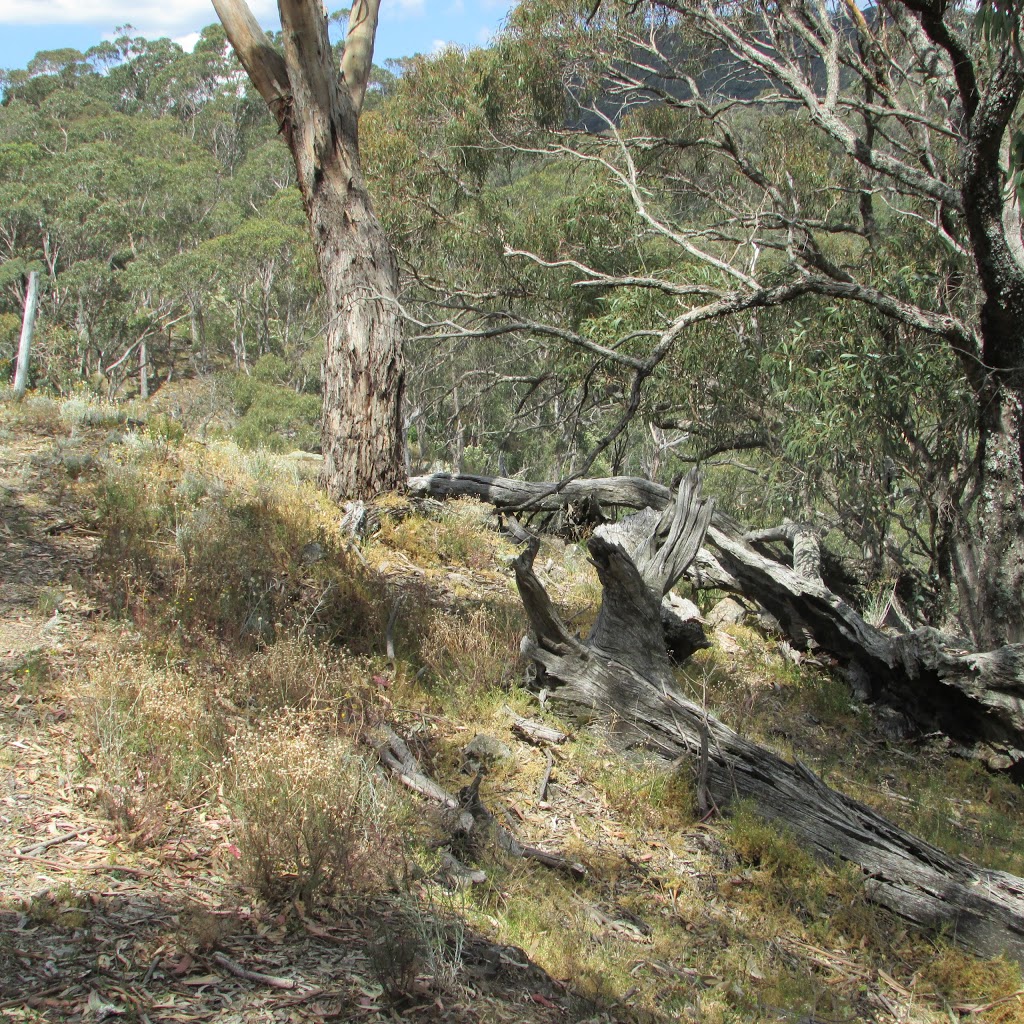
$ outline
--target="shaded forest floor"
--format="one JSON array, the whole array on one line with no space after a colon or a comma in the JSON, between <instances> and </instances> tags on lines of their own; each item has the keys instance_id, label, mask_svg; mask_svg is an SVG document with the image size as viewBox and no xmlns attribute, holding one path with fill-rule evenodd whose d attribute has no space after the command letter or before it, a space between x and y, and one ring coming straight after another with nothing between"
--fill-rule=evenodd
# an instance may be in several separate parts
<instances>
[{"instance_id":1,"label":"shaded forest floor","mask_svg":"<svg viewBox=\"0 0 1024 1024\"><path fill-rule=\"evenodd\" d=\"M1024 994L1017 966L967 957L945 937L921 935L865 903L854 874L822 867L743 806L728 820L695 819L691 765L662 765L614 752L614 721L583 731L549 716L524 689L517 651L524 620L505 561L515 550L493 532L481 506L384 503L372 538L356 547L338 534L338 516L309 483L307 462L191 440L162 416L129 431L114 409L68 409L38 398L0 412L0 817L0 1015L13 1020L270 1021L300 1020L595 1021L1024 1021ZM830 782L939 844L986 865L1024 874L1021 789L946 754L938 738L897 739L817 664L792 665L775 640L737 626L725 631L681 673L684 684L730 725L815 768ZM485 767L481 797L520 839L586 865L583 880L508 856L483 839L459 845L443 812L389 782L376 768L372 742L385 727L401 733L431 776L455 793ZM599 595L581 548L552 541L537 560L547 587L577 628L585 629ZM513 714L543 717L571 734L567 743L546 750L512 731ZM462 889L445 876L442 846L486 873L486 881Z\"/></svg>"}]
</instances>

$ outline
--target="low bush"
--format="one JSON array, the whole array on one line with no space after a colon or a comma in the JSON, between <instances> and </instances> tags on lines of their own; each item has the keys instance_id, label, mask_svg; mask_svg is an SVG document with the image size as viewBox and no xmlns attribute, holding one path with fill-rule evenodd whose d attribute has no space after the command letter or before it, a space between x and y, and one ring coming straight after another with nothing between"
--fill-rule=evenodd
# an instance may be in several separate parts
<instances>
[{"instance_id":1,"label":"low bush","mask_svg":"<svg viewBox=\"0 0 1024 1024\"><path fill-rule=\"evenodd\" d=\"M262 447L274 451L288 451L294 449L319 452L320 440L320 420L322 401L318 395L301 393L275 379L275 374L259 372L265 360L260 360L251 376L238 376L234 388L234 402L241 419L232 433L236 443L245 448L254 449Z\"/></svg>"},{"instance_id":2,"label":"low bush","mask_svg":"<svg viewBox=\"0 0 1024 1024\"><path fill-rule=\"evenodd\" d=\"M225 769L228 798L239 818L239 866L247 883L264 898L299 898L306 902L341 893L358 897L382 882L394 863L398 833L387 796L348 741L330 730L314 715L285 712L271 720L244 730L233 736Z\"/></svg>"}]
</instances>

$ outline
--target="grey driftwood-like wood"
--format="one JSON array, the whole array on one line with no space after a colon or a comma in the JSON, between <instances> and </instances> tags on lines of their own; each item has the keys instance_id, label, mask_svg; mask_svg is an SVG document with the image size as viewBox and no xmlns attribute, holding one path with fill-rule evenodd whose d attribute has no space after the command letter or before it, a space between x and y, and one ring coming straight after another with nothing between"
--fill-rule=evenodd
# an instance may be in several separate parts
<instances>
[{"instance_id":1,"label":"grey driftwood-like wood","mask_svg":"<svg viewBox=\"0 0 1024 1024\"><path fill-rule=\"evenodd\" d=\"M820 552L814 531L800 523L751 534L734 520L715 509L703 545L687 571L685 578L697 588L713 588L737 592L765 606L797 649L819 648L834 657L859 698L885 701L900 710L923 732L940 731L951 739L958 753L979 759L992 769L1024 776L1024 645L1011 645L983 654L966 650L955 640L927 627L896 637L871 626L855 609L826 586L820 576ZM466 475L436 474L410 480L412 493L434 497L475 496L505 510L533 504L545 510L592 497L604 506L647 510L616 525L599 527L597 534L620 539L632 551L631 531L639 534L672 500L670 489L645 479L627 477L571 481L565 485ZM760 552L751 543L782 539L792 545L796 569Z\"/></svg>"},{"instance_id":2,"label":"grey driftwood-like wood","mask_svg":"<svg viewBox=\"0 0 1024 1024\"><path fill-rule=\"evenodd\" d=\"M372 744L382 765L390 770L402 785L448 809L452 815L452 832L463 835L488 833L499 848L511 856L533 860L547 867L567 873L576 878L585 878L586 870L583 865L537 847L520 842L509 827L501 823L480 799L479 794L482 772L455 797L426 774L404 740L386 726Z\"/></svg>"},{"instance_id":3,"label":"grey driftwood-like wood","mask_svg":"<svg viewBox=\"0 0 1024 1024\"><path fill-rule=\"evenodd\" d=\"M600 716L615 722L621 740L624 726L633 732L633 741L673 759L689 755L699 766L702 786L716 807L724 807L737 798L751 799L764 816L785 826L803 846L825 860L842 859L863 870L867 897L925 929L947 929L964 947L984 956L1008 955L1024 963L1024 879L975 866L907 833L862 804L826 786L813 772L741 737L679 692L656 621L661 594L685 568L683 548L696 554L701 527L707 527L711 509L690 488L658 520L657 541L644 548L643 572L623 547L597 534L587 544L603 587L602 605L595 627L585 641L567 629L532 567L539 544L534 539L513 563L518 589L530 622L531 634L523 639L522 652L540 666L545 687L551 700L586 717ZM665 522L685 524L683 529L663 529ZM663 573L652 566L673 566Z\"/></svg>"},{"instance_id":4,"label":"grey driftwood-like wood","mask_svg":"<svg viewBox=\"0 0 1024 1024\"><path fill-rule=\"evenodd\" d=\"M520 716L510 709L506 708L513 720L512 731L528 742L539 745L556 744L562 744L568 740L568 735L540 720Z\"/></svg>"},{"instance_id":5,"label":"grey driftwood-like wood","mask_svg":"<svg viewBox=\"0 0 1024 1024\"><path fill-rule=\"evenodd\" d=\"M408 489L413 496L443 499L458 497L473 497L483 499L501 510L558 511L574 503L585 503L595 500L602 505L640 509L648 507L663 508L669 499L669 492L667 488L642 478L627 477L597 478L570 481L565 484L525 481L502 477L488 477L470 474L435 473L430 475L409 478Z\"/></svg>"}]
</instances>

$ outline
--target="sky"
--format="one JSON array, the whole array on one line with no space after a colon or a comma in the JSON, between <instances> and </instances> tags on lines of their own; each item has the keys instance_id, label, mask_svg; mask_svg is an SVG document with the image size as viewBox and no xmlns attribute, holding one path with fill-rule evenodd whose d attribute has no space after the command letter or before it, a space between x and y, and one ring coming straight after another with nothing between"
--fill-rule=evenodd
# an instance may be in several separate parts
<instances>
[{"instance_id":1,"label":"sky","mask_svg":"<svg viewBox=\"0 0 1024 1024\"><path fill-rule=\"evenodd\" d=\"M132 25L138 34L153 38L167 36L190 48L201 28L217 20L210 0L0 0L0 68L24 68L37 51L69 47L83 51L105 38L113 38L115 27ZM382 0L374 61L381 65L388 59L436 51L448 44L464 46L484 45L500 25L510 5L510 0ZM274 0L249 0L254 14L267 29L280 27ZM350 0L328 0L328 10L350 6Z\"/></svg>"}]
</instances>

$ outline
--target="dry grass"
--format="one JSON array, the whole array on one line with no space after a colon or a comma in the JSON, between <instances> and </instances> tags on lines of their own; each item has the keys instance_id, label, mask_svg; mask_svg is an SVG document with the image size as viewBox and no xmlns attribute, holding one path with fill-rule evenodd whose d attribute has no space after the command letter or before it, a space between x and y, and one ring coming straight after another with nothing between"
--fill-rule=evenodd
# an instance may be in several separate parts
<instances>
[{"instance_id":1,"label":"dry grass","mask_svg":"<svg viewBox=\"0 0 1024 1024\"><path fill-rule=\"evenodd\" d=\"M349 740L337 733L328 717L286 712L236 732L229 741L230 756L223 765L226 798L238 817L239 866L246 883L265 899L298 898L308 905L323 898L341 894L355 900L401 874L401 840L387 788L382 786Z\"/></svg>"},{"instance_id":2,"label":"dry grass","mask_svg":"<svg viewBox=\"0 0 1024 1024\"><path fill-rule=\"evenodd\" d=\"M196 826L197 813L231 823L221 853L240 884L274 906L297 897L307 906L338 907L340 893L390 893L391 912L375 919L367 937L370 968L397 1014L468 981L461 944L469 928L521 949L579 990L601 999L617 1019L641 1021L883 1020L933 1024L961 1015L977 1024L1024 1022L1017 966L977 960L916 932L866 903L856 873L822 866L744 807L727 822L694 820L692 770L623 759L596 736L581 731L554 755L551 789L543 806L535 793L547 758L512 735L505 707L540 715L532 697L519 688L522 618L502 558L512 550L486 526L486 510L463 502L439 515L413 512L383 517L381 531L354 551L337 530L338 513L281 458L172 436L133 434L90 474L62 483L80 495L101 538L99 603L110 616L106 653L85 652L47 684L73 695L80 779L138 849L153 849ZM1024 871L1021 788L932 750L886 741L840 685L820 670L789 664L771 640L740 628L688 665L681 678L691 694L741 731L812 766L835 784L939 844L995 866ZM434 880L436 823L428 810L399 798L367 768L359 738L382 719L404 731L435 778L455 792L473 776L462 750L476 733L490 733L511 747L514 756L490 766L481 795L522 838L586 863L589 877L580 882L499 854L485 843L469 851L488 872L487 883L453 897ZM549 544L536 566L574 629L585 631L599 594L581 548ZM608 925L592 910L637 916L648 930ZM395 608L395 661L384 657L388 621ZM210 944L201 921L193 927L196 945Z\"/></svg>"}]
</instances>

